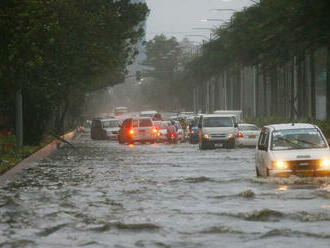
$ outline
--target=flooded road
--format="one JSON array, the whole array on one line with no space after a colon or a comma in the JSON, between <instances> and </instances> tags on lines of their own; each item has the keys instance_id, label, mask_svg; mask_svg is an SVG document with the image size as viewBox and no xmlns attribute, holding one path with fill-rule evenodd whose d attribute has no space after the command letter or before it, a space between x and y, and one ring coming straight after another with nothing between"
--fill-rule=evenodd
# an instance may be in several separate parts
<instances>
[{"instance_id":1,"label":"flooded road","mask_svg":"<svg viewBox=\"0 0 330 248\"><path fill-rule=\"evenodd\" d=\"M169 145L161 144L128 146L106 141L93 141L86 135L74 141L75 149L64 147L50 157L15 178L13 182L0 189L0 247L176 247L192 248L210 247L330 247L330 180L326 178L314 178L264 179L255 177L253 149L237 149L233 150L219 149L199 152L198 146L189 144Z\"/></svg>"}]
</instances>

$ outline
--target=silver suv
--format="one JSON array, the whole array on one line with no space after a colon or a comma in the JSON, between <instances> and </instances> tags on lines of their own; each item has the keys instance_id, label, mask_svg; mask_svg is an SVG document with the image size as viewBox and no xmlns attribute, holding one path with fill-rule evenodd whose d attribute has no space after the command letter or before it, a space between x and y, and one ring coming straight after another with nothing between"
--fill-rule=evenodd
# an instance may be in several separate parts
<instances>
[{"instance_id":1,"label":"silver suv","mask_svg":"<svg viewBox=\"0 0 330 248\"><path fill-rule=\"evenodd\" d=\"M213 148L218 144L224 147L231 149L235 148L235 139L237 131L237 125L235 116L228 115L210 114L200 116L199 123L199 148L203 150L204 149L209 149Z\"/></svg>"}]
</instances>

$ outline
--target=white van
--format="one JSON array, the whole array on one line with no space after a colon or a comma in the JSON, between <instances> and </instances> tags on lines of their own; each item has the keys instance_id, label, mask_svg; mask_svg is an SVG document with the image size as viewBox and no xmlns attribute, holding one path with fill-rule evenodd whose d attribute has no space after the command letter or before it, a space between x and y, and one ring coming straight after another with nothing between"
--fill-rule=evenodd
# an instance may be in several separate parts
<instances>
[{"instance_id":1,"label":"white van","mask_svg":"<svg viewBox=\"0 0 330 248\"><path fill-rule=\"evenodd\" d=\"M156 141L157 137L158 131L155 127L153 122L151 118L145 117L140 117L136 118L129 118L123 121L123 122L120 128L118 140L120 144L127 143L132 144L135 142L145 143L148 142L153 143Z\"/></svg>"},{"instance_id":2,"label":"white van","mask_svg":"<svg viewBox=\"0 0 330 248\"><path fill-rule=\"evenodd\" d=\"M216 110L212 113L215 114L227 115L234 116L236 118L236 122L239 123L241 122L242 112L242 110Z\"/></svg>"},{"instance_id":3,"label":"white van","mask_svg":"<svg viewBox=\"0 0 330 248\"><path fill-rule=\"evenodd\" d=\"M212 114L207 114L205 115L201 115L199 121L198 128L199 126L199 148L203 150L204 149L209 149L213 148L218 144L222 146L230 149L235 148L235 139L237 132L237 127L236 118L232 116L228 115Z\"/></svg>"},{"instance_id":4,"label":"white van","mask_svg":"<svg viewBox=\"0 0 330 248\"><path fill-rule=\"evenodd\" d=\"M149 110L147 111L141 111L139 114L140 117L152 117L150 118L154 117L154 115L158 113L157 111L153 110Z\"/></svg>"},{"instance_id":5,"label":"white van","mask_svg":"<svg viewBox=\"0 0 330 248\"><path fill-rule=\"evenodd\" d=\"M330 151L329 146L324 136L321 131L316 125L301 123L293 123L291 124L281 124L271 125L263 127L260 133L256 154L256 172L257 176L275 176L286 177L292 175L319 176L330 175Z\"/></svg>"}]
</instances>

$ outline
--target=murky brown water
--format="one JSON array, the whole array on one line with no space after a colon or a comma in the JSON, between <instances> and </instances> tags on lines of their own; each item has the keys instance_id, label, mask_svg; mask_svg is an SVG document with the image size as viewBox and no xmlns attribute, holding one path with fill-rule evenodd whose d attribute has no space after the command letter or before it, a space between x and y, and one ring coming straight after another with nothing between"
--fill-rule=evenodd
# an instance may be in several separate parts
<instances>
[{"instance_id":1,"label":"murky brown water","mask_svg":"<svg viewBox=\"0 0 330 248\"><path fill-rule=\"evenodd\" d=\"M197 146L188 144L172 145L159 144L127 146L105 141L91 141L88 135L75 141L76 149L63 148L55 154L18 176L12 183L0 189L0 247L188 247L309 247L330 247L330 178L308 178L270 179L256 178L254 168L254 149L247 149L199 151Z\"/></svg>"}]
</instances>

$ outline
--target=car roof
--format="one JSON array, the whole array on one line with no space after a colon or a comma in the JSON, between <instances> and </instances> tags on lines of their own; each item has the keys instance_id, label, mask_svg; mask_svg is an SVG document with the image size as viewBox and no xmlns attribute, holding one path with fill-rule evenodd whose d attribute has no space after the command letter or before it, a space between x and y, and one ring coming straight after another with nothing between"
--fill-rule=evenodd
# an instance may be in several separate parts
<instances>
[{"instance_id":1,"label":"car roof","mask_svg":"<svg viewBox=\"0 0 330 248\"><path fill-rule=\"evenodd\" d=\"M265 126L265 128L269 128L275 130L282 130L295 129L312 128L316 128L317 126L313 124L305 123L283 123L281 124L274 124Z\"/></svg>"},{"instance_id":2,"label":"car roof","mask_svg":"<svg viewBox=\"0 0 330 248\"><path fill-rule=\"evenodd\" d=\"M152 118L150 117L134 117L130 119L135 120L151 120L152 122Z\"/></svg>"},{"instance_id":3,"label":"car roof","mask_svg":"<svg viewBox=\"0 0 330 248\"><path fill-rule=\"evenodd\" d=\"M141 111L140 114L154 114L158 113L158 112L154 110L150 110L148 111Z\"/></svg>"},{"instance_id":4,"label":"car roof","mask_svg":"<svg viewBox=\"0 0 330 248\"><path fill-rule=\"evenodd\" d=\"M235 115L227 114L202 114L203 117L232 117Z\"/></svg>"},{"instance_id":5,"label":"car roof","mask_svg":"<svg viewBox=\"0 0 330 248\"><path fill-rule=\"evenodd\" d=\"M237 125L242 126L256 126L257 128L257 125L249 123L240 123Z\"/></svg>"},{"instance_id":6,"label":"car roof","mask_svg":"<svg viewBox=\"0 0 330 248\"><path fill-rule=\"evenodd\" d=\"M121 121L119 119L115 118L105 118L101 119L101 121Z\"/></svg>"}]
</instances>

